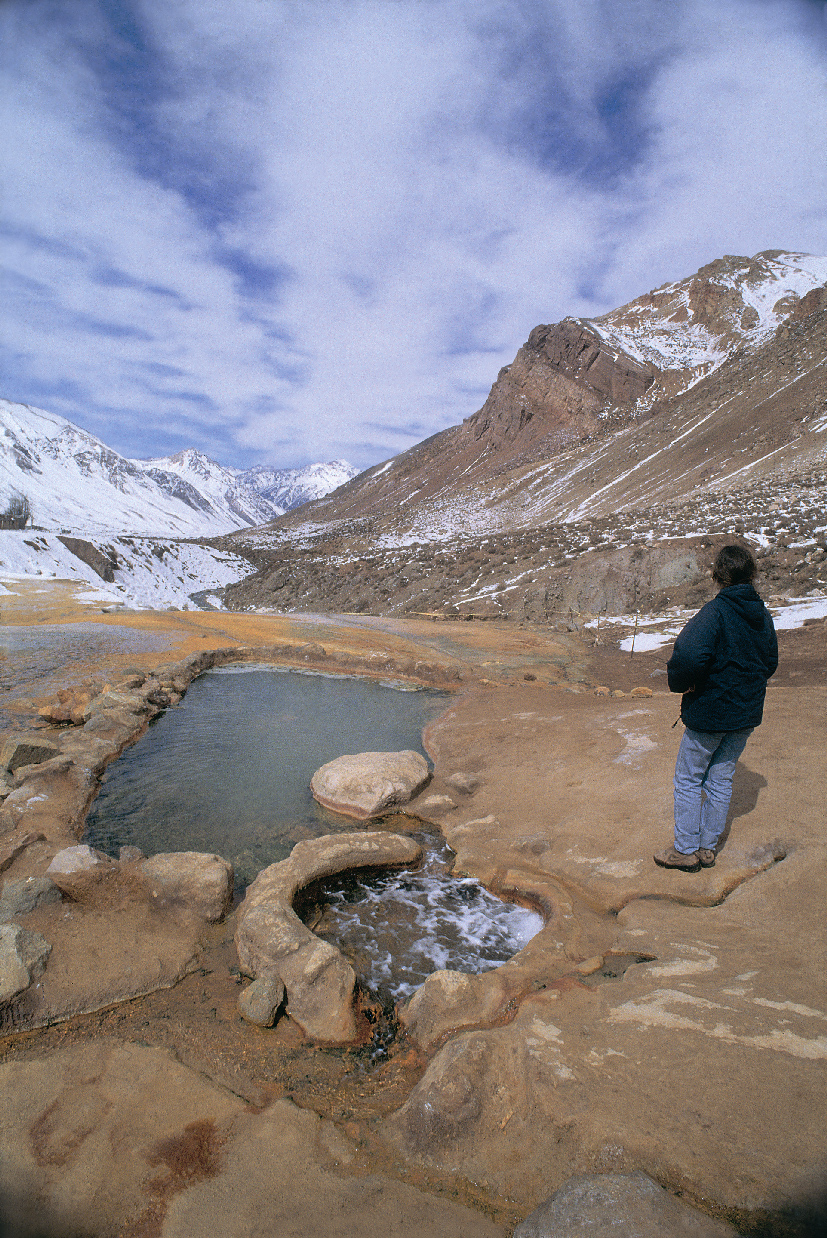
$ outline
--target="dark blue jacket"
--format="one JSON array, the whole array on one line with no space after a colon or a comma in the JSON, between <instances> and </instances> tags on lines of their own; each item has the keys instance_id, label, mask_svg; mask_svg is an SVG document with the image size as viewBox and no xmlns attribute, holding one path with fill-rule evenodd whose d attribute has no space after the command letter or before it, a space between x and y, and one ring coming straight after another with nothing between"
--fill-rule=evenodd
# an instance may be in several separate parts
<instances>
[{"instance_id":1,"label":"dark blue jacket","mask_svg":"<svg viewBox=\"0 0 827 1238\"><path fill-rule=\"evenodd\" d=\"M762 720L766 683L778 666L777 640L771 615L751 584L742 583L724 588L687 623L677 638L672 656L667 664L668 682L671 691L683 693L680 716L687 727L702 732L730 731L759 725Z\"/></svg>"}]
</instances>

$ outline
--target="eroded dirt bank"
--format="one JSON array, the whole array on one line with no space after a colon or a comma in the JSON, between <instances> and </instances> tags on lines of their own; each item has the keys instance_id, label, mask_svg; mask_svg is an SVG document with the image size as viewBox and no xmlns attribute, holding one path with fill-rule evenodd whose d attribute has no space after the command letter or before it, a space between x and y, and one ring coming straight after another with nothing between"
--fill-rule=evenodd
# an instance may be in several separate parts
<instances>
[{"instance_id":1,"label":"eroded dirt bank","mask_svg":"<svg viewBox=\"0 0 827 1238\"><path fill-rule=\"evenodd\" d=\"M766 718L739 765L729 838L715 868L691 876L655 869L650 854L669 839L677 702L664 691L661 653L631 659L612 648L591 649L574 635L508 625L210 614L91 615L54 591L26 596L22 588L16 612L4 605L4 622L65 627L81 622L153 636L152 648L96 646L95 665L79 660L33 677L7 674L5 731L23 728L59 682L107 681L212 647L290 648L290 664L406 676L457 688L452 704L426 737L435 765L433 782L391 828L413 828L417 814L439 826L457 854L456 868L546 908L548 926L511 964L475 982L429 980L388 1057L371 1063L371 1049L328 1050L306 1045L287 1018L265 1031L240 1021L232 919L191 936L176 985L38 1030L8 1035L2 1043L3 1191L12 1234L162 1235L258 1232L316 1234L504 1235L574 1172L638 1168L746 1233L809 1235L823 1218L825 1081L823 749L826 694L809 673L823 647L823 625L781 638L795 644L797 676L770 689ZM48 968L88 984L86 920L95 916L95 941L113 976L136 967L136 941L147 941L125 898L109 907L44 906L24 920L54 944ZM55 830L10 863L5 881L44 871L51 854L69 838ZM596 684L626 695L595 697Z\"/></svg>"}]
</instances>

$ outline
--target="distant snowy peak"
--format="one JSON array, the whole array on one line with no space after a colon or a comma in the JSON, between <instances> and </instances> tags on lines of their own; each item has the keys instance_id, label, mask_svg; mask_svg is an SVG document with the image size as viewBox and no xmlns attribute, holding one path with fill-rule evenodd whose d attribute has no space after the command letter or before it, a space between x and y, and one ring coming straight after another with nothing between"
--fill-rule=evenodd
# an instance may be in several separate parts
<instances>
[{"instance_id":1,"label":"distant snowy peak","mask_svg":"<svg viewBox=\"0 0 827 1238\"><path fill-rule=\"evenodd\" d=\"M659 394L666 388L674 391L718 367L737 346L756 347L765 342L784 321L817 306L808 304L827 283L827 257L771 250L749 257L726 255L683 280L663 286L599 318L576 320L596 332L606 344L656 368L663 376L674 374L677 381L661 383Z\"/></svg>"},{"instance_id":2,"label":"distant snowy peak","mask_svg":"<svg viewBox=\"0 0 827 1238\"><path fill-rule=\"evenodd\" d=\"M239 480L243 480L281 510L280 514L328 494L359 474L358 470L342 459L329 462L312 464L302 468L281 470L266 466L257 466L238 474Z\"/></svg>"},{"instance_id":3,"label":"distant snowy peak","mask_svg":"<svg viewBox=\"0 0 827 1238\"><path fill-rule=\"evenodd\" d=\"M175 476L183 484L207 499L215 510L225 509L235 521L235 527L265 523L282 514L285 509L270 501L246 481L245 474L226 468L196 449L188 448L171 456L141 462L148 471Z\"/></svg>"},{"instance_id":4,"label":"distant snowy peak","mask_svg":"<svg viewBox=\"0 0 827 1238\"><path fill-rule=\"evenodd\" d=\"M291 500L271 499L258 485L252 484L247 472L226 468L195 449L187 449L172 456L147 460L131 460L118 454L93 435L54 413L0 399L0 511L5 509L12 495L22 495L29 501L34 525L55 531L183 537L211 537L271 521L290 507L327 493L356 472L342 462L314 465L302 470L268 470L274 487Z\"/></svg>"}]
</instances>

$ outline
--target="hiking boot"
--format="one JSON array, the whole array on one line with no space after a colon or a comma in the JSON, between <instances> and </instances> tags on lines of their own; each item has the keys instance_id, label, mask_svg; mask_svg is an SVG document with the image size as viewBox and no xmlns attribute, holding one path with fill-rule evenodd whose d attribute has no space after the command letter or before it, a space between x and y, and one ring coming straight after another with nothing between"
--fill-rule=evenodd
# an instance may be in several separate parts
<instances>
[{"instance_id":1,"label":"hiking boot","mask_svg":"<svg viewBox=\"0 0 827 1238\"><path fill-rule=\"evenodd\" d=\"M700 847L696 853L702 867L706 868L714 866L716 858L715 850Z\"/></svg>"},{"instance_id":2,"label":"hiking boot","mask_svg":"<svg viewBox=\"0 0 827 1238\"><path fill-rule=\"evenodd\" d=\"M678 852L673 846L656 853L653 857L655 863L661 867L678 869L688 872L697 872L701 866L701 861L697 853L686 854Z\"/></svg>"}]
</instances>

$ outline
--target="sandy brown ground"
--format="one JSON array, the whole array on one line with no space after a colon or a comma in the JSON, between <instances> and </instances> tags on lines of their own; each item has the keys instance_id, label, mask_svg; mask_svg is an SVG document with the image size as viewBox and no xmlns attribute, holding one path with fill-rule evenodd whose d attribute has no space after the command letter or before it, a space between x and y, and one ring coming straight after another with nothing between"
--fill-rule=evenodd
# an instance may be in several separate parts
<instances>
[{"instance_id":1,"label":"sandy brown ground","mask_svg":"<svg viewBox=\"0 0 827 1238\"><path fill-rule=\"evenodd\" d=\"M708 1211L731 1218L744 1233L804 1235L819 1232L824 1184L825 1038L823 895L824 623L781 635L782 668L769 694L766 719L739 766L729 839L715 868L690 877L654 868L650 852L668 841L677 708L661 674L669 650L632 657L572 635L504 624L191 613L102 614L77 605L70 587L24 587L3 601L3 624L64 625L92 622L164 638L153 648L65 668L64 682L112 678L129 666L151 667L205 647L318 642L341 664L378 650L404 662L458 667L462 677L455 702L429 736L436 777L423 796L442 794L454 807L420 813L441 826L463 871L546 907L550 922L535 943L482 990L423 1003L419 1026L374 1065L368 1048L329 1051L305 1044L287 1019L265 1032L239 1020L232 919L201 936L197 968L173 988L2 1041L3 1184L12 1234L198 1235L220 1227L229 1234L333 1234L504 1235L572 1172L640 1167ZM56 685L6 667L7 729L24 725ZM45 908L26 919L60 948L58 915ZM595 697L597 683L621 693L648 686L654 697ZM459 794L448 777L458 771L474 775L474 790ZM113 924L112 953L129 948ZM24 856L3 877L32 870Z\"/></svg>"}]
</instances>

